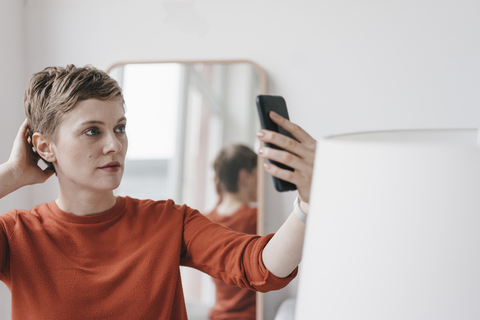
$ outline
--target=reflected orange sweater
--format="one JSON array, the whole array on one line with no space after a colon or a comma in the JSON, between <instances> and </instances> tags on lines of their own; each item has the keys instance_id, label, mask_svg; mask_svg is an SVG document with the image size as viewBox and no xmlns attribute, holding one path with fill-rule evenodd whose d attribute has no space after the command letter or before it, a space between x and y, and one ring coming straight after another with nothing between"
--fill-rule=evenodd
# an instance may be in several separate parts
<instances>
[{"instance_id":1,"label":"reflected orange sweater","mask_svg":"<svg viewBox=\"0 0 480 320\"><path fill-rule=\"evenodd\" d=\"M179 206L170 201L154 201L119 197L116 205L108 211L92 216L77 216L61 211L54 202L37 206L29 211L13 210L0 216L0 278L9 288L12 294L12 319L83 319L187 319L180 276L179 266L184 265L196 268L230 284L261 291L275 290L284 287L296 274L296 270L289 278L279 279L265 269L261 261L261 251L272 235L261 237L238 233L212 222L197 211L185 206Z\"/></svg>"},{"instance_id":2,"label":"reflected orange sweater","mask_svg":"<svg viewBox=\"0 0 480 320\"><path fill-rule=\"evenodd\" d=\"M256 292L245 288L240 288L229 285L218 279L214 279L216 290L216 301L214 306L210 312L210 320L231 320L235 319L246 320L256 320ZM256 234L257 218L257 209L245 205L230 216L225 216L219 215L215 210L206 215L213 221L219 223L233 230L250 234Z\"/></svg>"}]
</instances>

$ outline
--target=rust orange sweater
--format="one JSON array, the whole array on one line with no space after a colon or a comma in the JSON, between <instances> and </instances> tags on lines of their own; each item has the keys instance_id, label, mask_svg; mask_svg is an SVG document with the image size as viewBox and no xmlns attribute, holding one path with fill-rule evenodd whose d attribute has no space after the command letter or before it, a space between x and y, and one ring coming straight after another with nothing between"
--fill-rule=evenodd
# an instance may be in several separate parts
<instances>
[{"instance_id":1,"label":"rust orange sweater","mask_svg":"<svg viewBox=\"0 0 480 320\"><path fill-rule=\"evenodd\" d=\"M9 288L12 294L12 319L49 319L187 319L179 270L180 265L194 267L229 284L261 291L280 289L290 282L296 274L296 270L289 278L279 279L265 269L261 261L261 251L272 235L261 237L238 233L212 222L197 211L185 206L179 206L170 201L153 201L119 197L116 205L108 211L92 216L77 216L61 211L54 202L37 206L29 211L13 210L0 216L0 278Z\"/></svg>"},{"instance_id":2,"label":"rust orange sweater","mask_svg":"<svg viewBox=\"0 0 480 320\"><path fill-rule=\"evenodd\" d=\"M216 301L214 306L211 310L209 315L211 320L231 320L235 319L244 320L256 320L256 292L245 288L240 288L229 285L218 279L214 279L216 290ZM206 216L213 221L219 223L233 230L250 234L256 234L257 218L257 209L244 205L230 216L224 216L220 215L214 210Z\"/></svg>"}]
</instances>

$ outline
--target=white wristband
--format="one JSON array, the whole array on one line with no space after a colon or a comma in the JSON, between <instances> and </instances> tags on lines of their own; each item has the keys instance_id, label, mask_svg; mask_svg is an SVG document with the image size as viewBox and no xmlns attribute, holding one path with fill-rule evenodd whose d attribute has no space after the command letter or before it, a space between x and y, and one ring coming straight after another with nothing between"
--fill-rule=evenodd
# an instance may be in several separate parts
<instances>
[{"instance_id":1,"label":"white wristband","mask_svg":"<svg viewBox=\"0 0 480 320\"><path fill-rule=\"evenodd\" d=\"M300 201L298 197L299 196L297 196L294 202L294 209L293 207L294 212L298 219L304 223L306 223L307 217L307 213L306 215L300 207Z\"/></svg>"}]
</instances>

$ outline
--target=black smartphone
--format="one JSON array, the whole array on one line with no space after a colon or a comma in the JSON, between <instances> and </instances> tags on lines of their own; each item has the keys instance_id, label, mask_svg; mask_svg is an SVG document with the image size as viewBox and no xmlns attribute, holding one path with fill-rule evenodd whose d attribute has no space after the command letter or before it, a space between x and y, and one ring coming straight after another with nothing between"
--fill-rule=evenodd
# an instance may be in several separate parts
<instances>
[{"instance_id":1,"label":"black smartphone","mask_svg":"<svg viewBox=\"0 0 480 320\"><path fill-rule=\"evenodd\" d=\"M261 128L278 132L291 138L295 139L290 132L287 131L273 122L269 116L269 112L273 111L285 118L289 119L286 103L283 97L279 96L259 95L256 99L257 108L260 120ZM274 177L273 178L275 189L279 192L297 190L296 185L278 178ZM293 171L292 168L275 161L267 160L270 162L283 169ZM284 149L270 143L265 143L265 146L281 150L285 150Z\"/></svg>"}]
</instances>

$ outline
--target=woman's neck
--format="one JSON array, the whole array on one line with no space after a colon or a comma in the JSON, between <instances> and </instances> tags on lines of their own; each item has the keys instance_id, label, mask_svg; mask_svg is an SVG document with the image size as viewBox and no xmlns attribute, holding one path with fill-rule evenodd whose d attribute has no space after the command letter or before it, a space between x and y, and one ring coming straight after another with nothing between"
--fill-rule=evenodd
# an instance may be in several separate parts
<instances>
[{"instance_id":1,"label":"woman's neck","mask_svg":"<svg viewBox=\"0 0 480 320\"><path fill-rule=\"evenodd\" d=\"M74 194L75 195L60 191L59 197L56 201L57 206L63 211L69 213L80 216L93 215L104 212L112 208L116 204L117 198L114 196L113 191L99 192L81 192Z\"/></svg>"},{"instance_id":2,"label":"woman's neck","mask_svg":"<svg viewBox=\"0 0 480 320\"><path fill-rule=\"evenodd\" d=\"M222 216L229 216L233 214L244 205L249 203L249 201L247 197L243 196L239 193L224 193L222 197L222 201L217 205L216 210L217 214L218 214Z\"/></svg>"}]
</instances>

